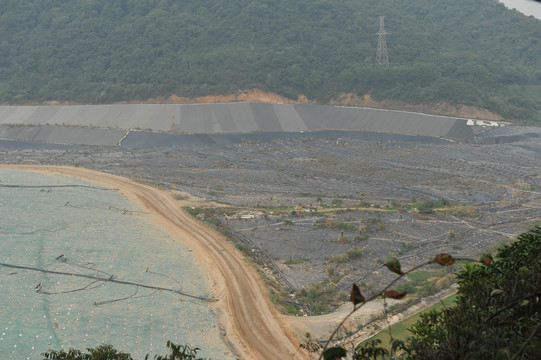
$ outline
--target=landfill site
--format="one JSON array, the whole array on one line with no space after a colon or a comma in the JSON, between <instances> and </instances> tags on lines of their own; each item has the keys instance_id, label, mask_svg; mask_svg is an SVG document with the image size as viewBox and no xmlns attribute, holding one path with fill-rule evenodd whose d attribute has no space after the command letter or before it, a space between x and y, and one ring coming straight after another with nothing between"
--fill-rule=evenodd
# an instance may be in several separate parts
<instances>
[{"instance_id":1,"label":"landfill site","mask_svg":"<svg viewBox=\"0 0 541 360\"><path fill-rule=\"evenodd\" d=\"M178 198L190 201L187 211L227 234L240 250L253 259L265 275L277 281L289 293L289 300L301 315L317 314L315 301L301 295L303 289L328 288L334 298L344 297L354 281L369 295L394 278L383 266L384 259L395 255L406 269L420 264L443 252L466 258L475 258L541 223L541 128L511 125L504 123L378 109L248 102L216 104L142 105L0 106L0 164L62 165L87 168L121 176L177 192ZM427 211L419 211L419 204L433 204Z\"/></svg>"}]
</instances>

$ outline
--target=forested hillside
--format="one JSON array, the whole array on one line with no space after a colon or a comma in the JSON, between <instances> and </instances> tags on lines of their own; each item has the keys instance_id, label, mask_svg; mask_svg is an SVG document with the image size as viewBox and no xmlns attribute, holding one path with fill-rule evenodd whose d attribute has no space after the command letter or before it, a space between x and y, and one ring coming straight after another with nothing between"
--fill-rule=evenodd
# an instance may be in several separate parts
<instances>
[{"instance_id":1,"label":"forested hillside","mask_svg":"<svg viewBox=\"0 0 541 360\"><path fill-rule=\"evenodd\" d=\"M361 95L369 94L376 100L393 99L411 103L436 103L441 101L487 108L510 120L541 126L541 21L507 9L495 0L241 0L224 1L213 0L1 0L0 5L0 102L5 104L36 103L53 100L86 103L107 103L130 100L141 100L174 94L189 97L213 94L228 94L242 89L259 88L293 98L301 94L322 104L345 92ZM384 15L390 68L377 69L375 59L380 15Z\"/></svg>"}]
</instances>

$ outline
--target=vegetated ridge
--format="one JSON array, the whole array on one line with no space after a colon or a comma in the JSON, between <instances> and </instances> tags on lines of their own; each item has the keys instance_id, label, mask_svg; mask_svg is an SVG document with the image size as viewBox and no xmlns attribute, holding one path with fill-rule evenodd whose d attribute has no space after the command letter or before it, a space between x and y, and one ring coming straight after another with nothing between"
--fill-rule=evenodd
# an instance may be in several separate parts
<instances>
[{"instance_id":1,"label":"vegetated ridge","mask_svg":"<svg viewBox=\"0 0 541 360\"><path fill-rule=\"evenodd\" d=\"M74 103L104 103L145 101L149 99L194 98L210 95L230 95L246 89L260 89L295 101L362 105L370 100L387 107L400 108L414 107L452 112L465 106L486 109L502 118L528 124L541 124L541 111L538 99L541 88L541 21L532 17L527 17L493 0L460 1L394 0L383 2L374 0L298 1L241 0L233 2L210 0L193 1L107 0L42 1L6 0L0 6L0 102L5 104L44 103L50 101ZM379 16L384 16L390 67L379 70L375 65Z\"/></svg>"}]
</instances>

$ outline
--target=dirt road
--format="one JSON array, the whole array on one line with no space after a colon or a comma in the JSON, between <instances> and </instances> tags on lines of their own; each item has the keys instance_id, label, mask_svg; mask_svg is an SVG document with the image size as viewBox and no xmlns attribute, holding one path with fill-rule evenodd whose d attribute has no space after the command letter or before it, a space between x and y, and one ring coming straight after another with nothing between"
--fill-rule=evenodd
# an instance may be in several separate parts
<instances>
[{"instance_id":1,"label":"dirt road","mask_svg":"<svg viewBox=\"0 0 541 360\"><path fill-rule=\"evenodd\" d=\"M219 300L213 304L213 310L217 315L225 339L234 349L236 356L245 359L307 359L308 355L300 351L298 343L288 325L285 317L276 312L269 300L255 270L246 264L237 250L227 243L223 237L208 227L194 220L182 210L180 202L173 197L171 193L121 177L81 168L54 166L14 166L0 165L4 168L39 172L49 174L61 174L105 185L116 189L130 201L153 216L156 224L166 230L178 241L191 250L199 264L206 271L213 296Z\"/></svg>"}]
</instances>

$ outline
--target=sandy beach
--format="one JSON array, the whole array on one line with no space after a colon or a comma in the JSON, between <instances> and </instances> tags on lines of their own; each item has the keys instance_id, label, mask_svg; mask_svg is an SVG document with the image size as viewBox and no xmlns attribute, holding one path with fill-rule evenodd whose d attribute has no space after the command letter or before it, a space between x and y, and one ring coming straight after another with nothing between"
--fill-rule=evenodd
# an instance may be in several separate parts
<instances>
[{"instance_id":1,"label":"sandy beach","mask_svg":"<svg viewBox=\"0 0 541 360\"><path fill-rule=\"evenodd\" d=\"M246 264L237 250L232 247L223 237L208 227L197 222L181 210L183 203L175 199L171 193L117 176L86 169L57 166L15 166L1 165L2 168L37 172L45 174L61 174L100 184L116 189L132 203L152 216L155 224L169 233L173 238L191 251L199 265L206 272L213 297L218 299L212 306L222 329L222 335L237 356L246 359L305 359L309 356L301 351L285 316L278 314L270 302L254 268Z\"/></svg>"}]
</instances>

